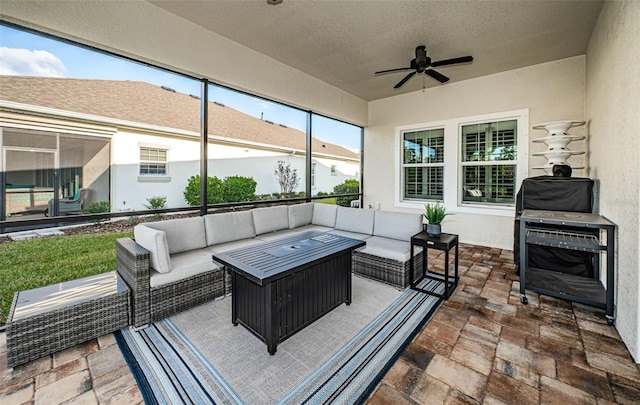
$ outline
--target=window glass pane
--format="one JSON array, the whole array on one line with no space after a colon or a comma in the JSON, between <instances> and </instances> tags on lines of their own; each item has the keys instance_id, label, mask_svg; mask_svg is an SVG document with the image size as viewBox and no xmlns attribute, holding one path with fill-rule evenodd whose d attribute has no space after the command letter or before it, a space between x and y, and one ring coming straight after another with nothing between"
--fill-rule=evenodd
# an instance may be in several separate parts
<instances>
[{"instance_id":1,"label":"window glass pane","mask_svg":"<svg viewBox=\"0 0 640 405\"><path fill-rule=\"evenodd\" d=\"M229 89L211 84L209 88L209 102L208 188L209 192L208 199L209 204L301 196L305 194L306 138L307 114L303 111ZM193 175L199 174L194 170Z\"/></svg>"},{"instance_id":2,"label":"window glass pane","mask_svg":"<svg viewBox=\"0 0 640 405\"><path fill-rule=\"evenodd\" d=\"M443 167L404 167L404 199L442 200L443 196Z\"/></svg>"},{"instance_id":3,"label":"window glass pane","mask_svg":"<svg viewBox=\"0 0 640 405\"><path fill-rule=\"evenodd\" d=\"M404 165L403 174L403 193L404 199L436 200L443 200L443 186L444 157L444 128L414 131L403 133L403 161Z\"/></svg>"},{"instance_id":4,"label":"window glass pane","mask_svg":"<svg viewBox=\"0 0 640 405\"><path fill-rule=\"evenodd\" d=\"M408 132L403 134L404 140L404 163L440 163L444 162L444 129L429 130L413 132Z\"/></svg>"},{"instance_id":5,"label":"window glass pane","mask_svg":"<svg viewBox=\"0 0 640 405\"><path fill-rule=\"evenodd\" d=\"M492 160L497 160L501 161L508 160L517 160L517 139L516 135L517 129L517 120L511 120L509 121L504 121L495 123L496 127L495 131L493 133L493 143Z\"/></svg>"},{"instance_id":6,"label":"window glass pane","mask_svg":"<svg viewBox=\"0 0 640 405\"><path fill-rule=\"evenodd\" d=\"M462 128L462 154L463 162L484 161L493 161L516 160L517 152L517 120L507 120L509 121L492 122L479 124L465 125Z\"/></svg>"},{"instance_id":7,"label":"window glass pane","mask_svg":"<svg viewBox=\"0 0 640 405\"><path fill-rule=\"evenodd\" d=\"M344 194L360 192L360 170L361 128L356 126L318 115L312 114L311 120L312 136L312 160L316 165L316 175L315 188L311 190L314 196L325 194ZM352 201L360 198L356 196L350 197L339 197L335 199L335 203L342 206L350 206ZM325 202L334 202L332 198Z\"/></svg>"},{"instance_id":8,"label":"window glass pane","mask_svg":"<svg viewBox=\"0 0 640 405\"><path fill-rule=\"evenodd\" d=\"M150 157L150 152L148 148L140 148L140 160L144 162L145 161L149 161Z\"/></svg>"},{"instance_id":9,"label":"window glass pane","mask_svg":"<svg viewBox=\"0 0 640 405\"><path fill-rule=\"evenodd\" d=\"M156 175L166 175L167 154L166 150L150 148L144 148L140 148L140 174L143 175L149 174Z\"/></svg>"},{"instance_id":10,"label":"window glass pane","mask_svg":"<svg viewBox=\"0 0 640 405\"><path fill-rule=\"evenodd\" d=\"M517 161L517 120L504 120L462 126L461 130L463 174L463 182L462 186L463 202L508 203L514 203L515 197L516 165L502 165L497 162L508 161ZM483 165L474 165L473 162L483 162Z\"/></svg>"},{"instance_id":11,"label":"window glass pane","mask_svg":"<svg viewBox=\"0 0 640 405\"><path fill-rule=\"evenodd\" d=\"M485 165L481 166L463 166L463 201L468 202L512 203L515 203L515 193L516 165Z\"/></svg>"}]
</instances>

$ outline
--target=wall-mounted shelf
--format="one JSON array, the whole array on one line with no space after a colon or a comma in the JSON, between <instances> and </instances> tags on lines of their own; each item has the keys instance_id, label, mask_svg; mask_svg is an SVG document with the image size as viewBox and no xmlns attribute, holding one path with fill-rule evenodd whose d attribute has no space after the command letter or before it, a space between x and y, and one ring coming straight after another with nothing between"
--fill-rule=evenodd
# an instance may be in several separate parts
<instances>
[{"instance_id":1,"label":"wall-mounted shelf","mask_svg":"<svg viewBox=\"0 0 640 405\"><path fill-rule=\"evenodd\" d=\"M566 132L571 128L584 125L585 121L555 121L534 125L532 129L543 129L547 131L549 136L542 138L535 139L531 142L540 143L544 142L547 146L547 150L543 152L537 152L532 154L535 156L544 156L547 160L547 165L534 167L533 169L543 169L548 175L552 174L552 167L557 164L563 164L571 166L567 160L570 156L584 154L584 151L572 151L567 146L570 142L585 139L584 136L571 135ZM572 166L573 169L584 169L584 167L580 167Z\"/></svg>"}]
</instances>

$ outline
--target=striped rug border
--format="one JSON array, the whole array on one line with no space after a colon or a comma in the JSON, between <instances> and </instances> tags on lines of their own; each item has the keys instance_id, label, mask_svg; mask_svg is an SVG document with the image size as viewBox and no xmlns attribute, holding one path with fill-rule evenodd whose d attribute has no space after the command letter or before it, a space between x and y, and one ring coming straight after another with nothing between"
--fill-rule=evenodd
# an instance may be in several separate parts
<instances>
[{"instance_id":1,"label":"striped rug border","mask_svg":"<svg viewBox=\"0 0 640 405\"><path fill-rule=\"evenodd\" d=\"M282 405L316 403L364 403L389 369L440 305L442 299L408 289L388 307L314 372L277 403ZM175 325L168 317L143 329L128 328L115 333L116 340L137 382L146 404L171 403L200 404L204 403L223 404L245 404L242 398L218 371ZM421 288L442 292L442 283L433 281L423 281Z\"/></svg>"}]
</instances>

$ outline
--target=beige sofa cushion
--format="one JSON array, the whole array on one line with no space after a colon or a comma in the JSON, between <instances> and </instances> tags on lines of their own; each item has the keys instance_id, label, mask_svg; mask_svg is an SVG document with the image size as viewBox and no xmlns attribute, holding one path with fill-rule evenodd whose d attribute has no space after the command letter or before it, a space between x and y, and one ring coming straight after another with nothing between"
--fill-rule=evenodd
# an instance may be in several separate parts
<instances>
[{"instance_id":1,"label":"beige sofa cushion","mask_svg":"<svg viewBox=\"0 0 640 405\"><path fill-rule=\"evenodd\" d=\"M255 229L256 235L267 233L289 228L289 222L288 207L284 204L279 206L261 208L255 208L251 210L253 217L253 221Z\"/></svg>"},{"instance_id":2,"label":"beige sofa cushion","mask_svg":"<svg viewBox=\"0 0 640 405\"><path fill-rule=\"evenodd\" d=\"M138 244L149 251L149 261L150 267L160 273L167 273L171 271L169 252L166 235L164 231L153 229L143 224L139 224L134 227L134 239Z\"/></svg>"},{"instance_id":3,"label":"beige sofa cushion","mask_svg":"<svg viewBox=\"0 0 640 405\"><path fill-rule=\"evenodd\" d=\"M373 234L374 218L374 210L351 208L339 206L337 210L335 229L338 230L371 235Z\"/></svg>"},{"instance_id":4,"label":"beige sofa cushion","mask_svg":"<svg viewBox=\"0 0 640 405\"><path fill-rule=\"evenodd\" d=\"M234 212L215 214L209 214L204 216L206 235L206 244L209 246L245 239L256 237L253 221L253 217L251 211L241 211L239 212Z\"/></svg>"},{"instance_id":5,"label":"beige sofa cushion","mask_svg":"<svg viewBox=\"0 0 640 405\"><path fill-rule=\"evenodd\" d=\"M395 239L409 242L411 237L422 230L422 215L420 214L377 210L375 213L373 235L383 237Z\"/></svg>"},{"instance_id":6,"label":"beige sofa cushion","mask_svg":"<svg viewBox=\"0 0 640 405\"><path fill-rule=\"evenodd\" d=\"M301 204L290 205L288 208L289 224L289 228L292 229L303 226L311 224L313 216L314 203L305 203Z\"/></svg>"},{"instance_id":7,"label":"beige sofa cushion","mask_svg":"<svg viewBox=\"0 0 640 405\"><path fill-rule=\"evenodd\" d=\"M200 274L218 269L222 267L219 263L213 261L212 257L210 252L204 249L199 249L175 254L170 256L172 271L167 273L152 272L150 278L150 286L153 288L182 280Z\"/></svg>"},{"instance_id":8,"label":"beige sofa cushion","mask_svg":"<svg viewBox=\"0 0 640 405\"><path fill-rule=\"evenodd\" d=\"M408 262L410 255L410 243L411 242L373 236L367 239L366 238L367 245L357 251L388 259L401 262ZM421 247L414 247L414 256L423 250Z\"/></svg>"},{"instance_id":9,"label":"beige sofa cushion","mask_svg":"<svg viewBox=\"0 0 640 405\"><path fill-rule=\"evenodd\" d=\"M143 224L154 229L165 231L170 254L179 253L196 249L200 249L206 247L206 239L204 221L204 217L198 216L198 217L175 219L147 223Z\"/></svg>"},{"instance_id":10,"label":"beige sofa cushion","mask_svg":"<svg viewBox=\"0 0 640 405\"><path fill-rule=\"evenodd\" d=\"M330 204L315 203L314 206L312 218L312 224L331 228L335 227L336 220L337 206Z\"/></svg>"}]
</instances>

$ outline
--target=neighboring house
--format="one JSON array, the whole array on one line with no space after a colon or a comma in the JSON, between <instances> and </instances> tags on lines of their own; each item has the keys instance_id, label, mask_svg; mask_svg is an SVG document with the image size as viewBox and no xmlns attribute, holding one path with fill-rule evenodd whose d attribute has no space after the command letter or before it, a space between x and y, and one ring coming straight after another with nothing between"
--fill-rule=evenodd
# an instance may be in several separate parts
<instances>
[{"instance_id":1,"label":"neighboring house","mask_svg":"<svg viewBox=\"0 0 640 405\"><path fill-rule=\"evenodd\" d=\"M114 211L144 209L148 197L165 195L169 207L186 206L183 193L189 177L200 173L200 100L196 97L142 82L12 76L0 76L0 143L3 152L0 156L6 201L5 216L28 212L41 212L53 196L54 172L58 173L61 197L71 197L81 188L90 188L89 201L109 200ZM267 194L280 192L274 172L279 160L296 169L301 180L296 191L304 191L306 134L296 129L256 118L212 101L209 105L209 143L208 154L209 176L225 177L238 175L253 178L257 183L256 194ZM349 149L313 138L312 143L312 193L328 192L347 179L359 177L360 157Z\"/></svg>"}]
</instances>

